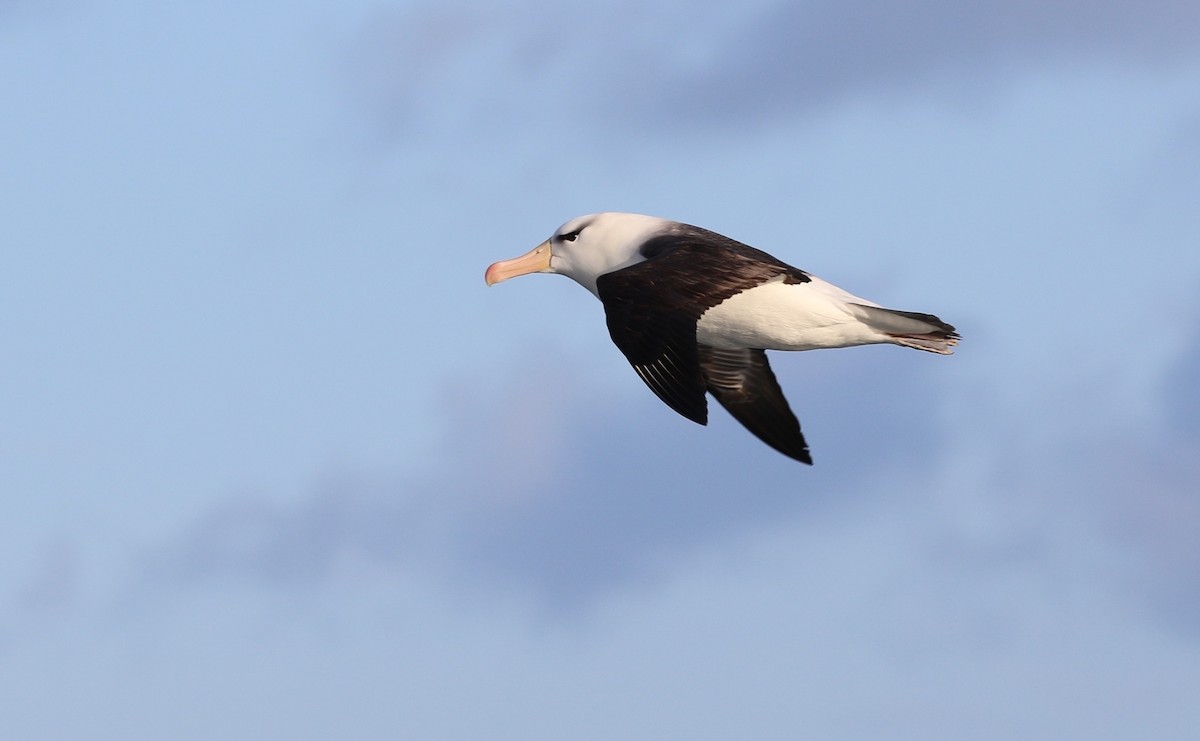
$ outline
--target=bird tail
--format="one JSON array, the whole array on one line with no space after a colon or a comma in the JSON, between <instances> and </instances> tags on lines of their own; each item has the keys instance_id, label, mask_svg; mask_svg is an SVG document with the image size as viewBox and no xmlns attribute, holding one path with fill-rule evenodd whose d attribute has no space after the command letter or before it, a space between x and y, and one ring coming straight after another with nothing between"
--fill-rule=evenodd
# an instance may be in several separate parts
<instances>
[{"instance_id":1,"label":"bird tail","mask_svg":"<svg viewBox=\"0 0 1200 741\"><path fill-rule=\"evenodd\" d=\"M951 348L957 344L960 338L953 326L930 314L902 311L861 304L851 304L854 311L862 321L875 330L887 336L889 341L907 347L947 355L953 352Z\"/></svg>"}]
</instances>

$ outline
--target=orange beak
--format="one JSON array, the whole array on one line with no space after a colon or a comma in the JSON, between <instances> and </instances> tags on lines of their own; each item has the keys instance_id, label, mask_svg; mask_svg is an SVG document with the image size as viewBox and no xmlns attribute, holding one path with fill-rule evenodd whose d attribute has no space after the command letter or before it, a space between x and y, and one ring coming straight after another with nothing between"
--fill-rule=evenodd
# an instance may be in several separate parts
<instances>
[{"instance_id":1,"label":"orange beak","mask_svg":"<svg viewBox=\"0 0 1200 741\"><path fill-rule=\"evenodd\" d=\"M517 258L497 262L488 267L485 273L485 280L488 286L518 276L535 272L550 272L551 246L548 239L529 252Z\"/></svg>"}]
</instances>

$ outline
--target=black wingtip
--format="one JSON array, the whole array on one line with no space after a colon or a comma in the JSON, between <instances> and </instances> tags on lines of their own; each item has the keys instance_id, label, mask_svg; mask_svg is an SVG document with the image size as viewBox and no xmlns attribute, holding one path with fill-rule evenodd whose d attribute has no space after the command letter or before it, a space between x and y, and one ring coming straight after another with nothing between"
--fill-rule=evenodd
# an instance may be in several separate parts
<instances>
[{"instance_id":1,"label":"black wingtip","mask_svg":"<svg viewBox=\"0 0 1200 741\"><path fill-rule=\"evenodd\" d=\"M788 457L811 466L813 461L799 423L789 406L770 367L764 350L758 349L728 350L699 345L699 355L708 390L727 411L750 432L772 448Z\"/></svg>"},{"instance_id":2,"label":"black wingtip","mask_svg":"<svg viewBox=\"0 0 1200 741\"><path fill-rule=\"evenodd\" d=\"M813 462L809 449L802 435L792 439L784 440L761 434L755 430L751 430L761 440L778 452L792 459L811 466Z\"/></svg>"},{"instance_id":3,"label":"black wingtip","mask_svg":"<svg viewBox=\"0 0 1200 741\"><path fill-rule=\"evenodd\" d=\"M792 459L810 466L813 465L813 460L807 448L795 452L791 452L776 448L779 452Z\"/></svg>"},{"instance_id":4,"label":"black wingtip","mask_svg":"<svg viewBox=\"0 0 1200 741\"><path fill-rule=\"evenodd\" d=\"M749 431L759 439L778 452L792 459L808 465L813 465L813 460L808 446L795 417L785 403L778 407L766 409L770 416L758 414L763 412L767 405L750 403L740 404L736 398L714 394L718 401Z\"/></svg>"}]
</instances>

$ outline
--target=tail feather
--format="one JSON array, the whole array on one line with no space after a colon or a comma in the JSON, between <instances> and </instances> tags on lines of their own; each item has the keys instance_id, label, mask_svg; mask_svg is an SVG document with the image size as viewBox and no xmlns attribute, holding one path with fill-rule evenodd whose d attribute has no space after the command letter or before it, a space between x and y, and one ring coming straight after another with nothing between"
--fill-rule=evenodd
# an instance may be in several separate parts
<instances>
[{"instance_id":1,"label":"tail feather","mask_svg":"<svg viewBox=\"0 0 1200 741\"><path fill-rule=\"evenodd\" d=\"M859 304L851 304L859 316L868 326L888 336L892 342L907 347L947 355L953 352L951 348L957 344L960 338L953 326L930 314L889 309Z\"/></svg>"}]
</instances>

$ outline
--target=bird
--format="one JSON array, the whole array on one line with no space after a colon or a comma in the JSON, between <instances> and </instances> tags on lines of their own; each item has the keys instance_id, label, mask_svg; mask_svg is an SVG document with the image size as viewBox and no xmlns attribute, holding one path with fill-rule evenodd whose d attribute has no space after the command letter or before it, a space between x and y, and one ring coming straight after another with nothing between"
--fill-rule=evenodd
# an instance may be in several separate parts
<instances>
[{"instance_id":1,"label":"bird","mask_svg":"<svg viewBox=\"0 0 1200 741\"><path fill-rule=\"evenodd\" d=\"M949 356L961 338L954 327L931 314L890 309L858 297L765 252L704 228L653 216L619 212L603 212L576 217L562 224L551 236L522 256L493 263L484 271L487 286L530 273L562 274L574 280L602 301L610 337L645 384L671 409L695 423L708 424L707 394L711 394L739 423L762 441L787 457L812 465L810 448L769 364L765 350L796 351L874 344L891 344Z\"/></svg>"}]
</instances>

